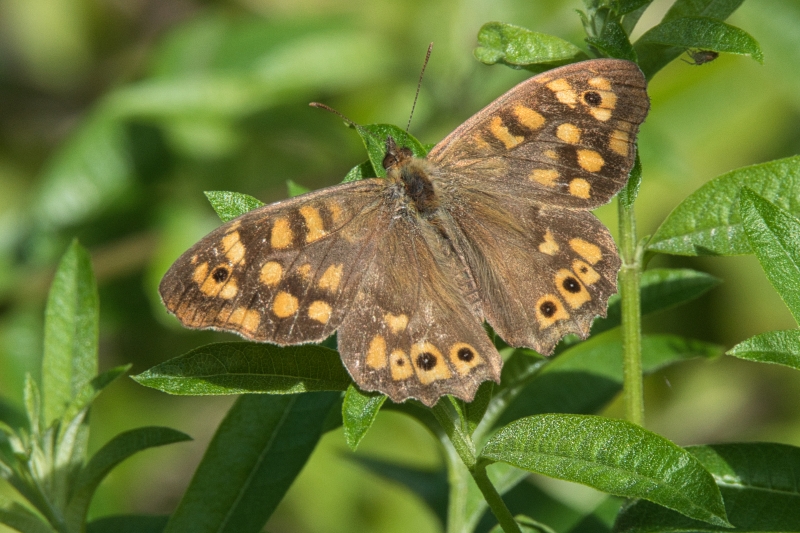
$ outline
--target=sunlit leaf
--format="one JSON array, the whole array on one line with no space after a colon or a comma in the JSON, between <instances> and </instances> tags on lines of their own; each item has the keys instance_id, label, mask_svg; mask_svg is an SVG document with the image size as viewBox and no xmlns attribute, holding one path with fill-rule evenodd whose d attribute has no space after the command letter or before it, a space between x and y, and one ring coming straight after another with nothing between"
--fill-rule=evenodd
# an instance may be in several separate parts
<instances>
[{"instance_id":1,"label":"sunlit leaf","mask_svg":"<svg viewBox=\"0 0 800 533\"><path fill-rule=\"evenodd\" d=\"M350 384L347 389L342 408L342 419L345 439L351 450L355 451L363 438L375 420L380 409L387 397L380 393L360 391L354 384Z\"/></svg>"},{"instance_id":2,"label":"sunlit leaf","mask_svg":"<svg viewBox=\"0 0 800 533\"><path fill-rule=\"evenodd\" d=\"M715 19L700 17L684 17L669 20L658 25L647 32L639 39L638 43L650 43L686 49L699 49L738 54L750 56L758 62L763 64L763 54L756 40L745 31Z\"/></svg>"},{"instance_id":3,"label":"sunlit leaf","mask_svg":"<svg viewBox=\"0 0 800 533\"><path fill-rule=\"evenodd\" d=\"M259 200L246 194L226 191L206 191L205 194L217 214L223 222L227 222L236 218L244 214L265 204Z\"/></svg>"},{"instance_id":4,"label":"sunlit leaf","mask_svg":"<svg viewBox=\"0 0 800 533\"><path fill-rule=\"evenodd\" d=\"M742 359L758 362L779 364L800 370L800 329L782 331L773 331L757 335L738 344L726 353Z\"/></svg>"},{"instance_id":5,"label":"sunlit leaf","mask_svg":"<svg viewBox=\"0 0 800 533\"><path fill-rule=\"evenodd\" d=\"M567 41L551 35L531 31L524 28L499 22L490 22L483 25L478 34L479 47L475 49L474 54L477 59L486 64L502 63L515 68L523 68L536 72L540 72L561 65L588 58L578 47Z\"/></svg>"}]
</instances>

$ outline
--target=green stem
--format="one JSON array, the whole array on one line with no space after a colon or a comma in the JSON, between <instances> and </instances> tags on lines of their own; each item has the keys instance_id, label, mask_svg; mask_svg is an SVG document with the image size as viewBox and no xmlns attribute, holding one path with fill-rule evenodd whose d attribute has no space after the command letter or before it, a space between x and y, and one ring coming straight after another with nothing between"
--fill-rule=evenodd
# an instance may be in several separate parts
<instances>
[{"instance_id":1,"label":"green stem","mask_svg":"<svg viewBox=\"0 0 800 533\"><path fill-rule=\"evenodd\" d=\"M494 486L489 479L486 470L486 464L480 461L470 470L471 474L493 514L497 519L502 528L505 533L521 533L519 526Z\"/></svg>"},{"instance_id":2,"label":"green stem","mask_svg":"<svg viewBox=\"0 0 800 533\"><path fill-rule=\"evenodd\" d=\"M621 300L623 357L623 385L626 420L644 426L644 411L641 351L641 321L640 292L641 258L636 245L636 227L633 206L627 208L618 200L619 211L621 268L619 274L619 288Z\"/></svg>"}]
</instances>

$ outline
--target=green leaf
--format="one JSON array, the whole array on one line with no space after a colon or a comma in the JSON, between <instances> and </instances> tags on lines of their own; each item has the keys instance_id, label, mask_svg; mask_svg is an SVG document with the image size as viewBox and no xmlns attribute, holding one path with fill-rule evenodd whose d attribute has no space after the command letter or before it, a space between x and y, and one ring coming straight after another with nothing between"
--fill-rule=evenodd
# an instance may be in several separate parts
<instances>
[{"instance_id":1,"label":"green leaf","mask_svg":"<svg viewBox=\"0 0 800 533\"><path fill-rule=\"evenodd\" d=\"M448 494L448 482L447 471L443 468L437 471L423 470L411 467L394 464L375 458L365 457L358 455L349 455L348 459L381 477L402 484L418 496L423 503L430 508L444 526L447 522Z\"/></svg>"},{"instance_id":2,"label":"green leaf","mask_svg":"<svg viewBox=\"0 0 800 533\"><path fill-rule=\"evenodd\" d=\"M522 533L557 533L552 528L529 517L524 515L515 515L514 519L517 523ZM497 524L494 528L491 529L489 533L505 533L501 525Z\"/></svg>"},{"instance_id":3,"label":"green leaf","mask_svg":"<svg viewBox=\"0 0 800 533\"><path fill-rule=\"evenodd\" d=\"M251 196L240 193L224 191L206 191L205 194L215 211L223 222L227 222L236 218L252 210L265 205L263 202Z\"/></svg>"},{"instance_id":4,"label":"green leaf","mask_svg":"<svg viewBox=\"0 0 800 533\"><path fill-rule=\"evenodd\" d=\"M315 393L287 396L245 395L239 398L220 425L192 479L191 483L165 529L165 533L181 533L189 531L196 533L259 533L262 528L306 462L319 440L324 422L330 410L339 400L340 393Z\"/></svg>"},{"instance_id":5,"label":"green leaf","mask_svg":"<svg viewBox=\"0 0 800 533\"><path fill-rule=\"evenodd\" d=\"M162 533L169 519L169 515L160 516L138 515L117 515L99 518L88 523L86 533Z\"/></svg>"},{"instance_id":6,"label":"green leaf","mask_svg":"<svg viewBox=\"0 0 800 533\"><path fill-rule=\"evenodd\" d=\"M618 15L625 15L640 9L645 8L651 4L653 0L617 0L616 3L617 5L615 10Z\"/></svg>"},{"instance_id":7,"label":"green leaf","mask_svg":"<svg viewBox=\"0 0 800 533\"><path fill-rule=\"evenodd\" d=\"M642 167L638 152L637 152L634 165L630 172L629 178L625 186L619 193L619 200L626 209L631 209L638 195L642 177Z\"/></svg>"},{"instance_id":8,"label":"green leaf","mask_svg":"<svg viewBox=\"0 0 800 533\"><path fill-rule=\"evenodd\" d=\"M800 532L800 448L772 443L735 443L729 444L691 447L687 448L715 478L724 499L727 516L738 532ZM702 532L731 531L723 527L716 527L696 521L649 502L640 501L624 508L618 517L614 532L629 533L648 531L676 532L683 531Z\"/></svg>"},{"instance_id":9,"label":"green leaf","mask_svg":"<svg viewBox=\"0 0 800 533\"><path fill-rule=\"evenodd\" d=\"M691 517L721 526L727 525L724 503L713 478L696 458L665 438L626 421L583 415L547 414L523 418L503 427L489 440L480 456L493 461L501 461L532 472L587 485L610 494L626 497L647 499Z\"/></svg>"},{"instance_id":10,"label":"green leaf","mask_svg":"<svg viewBox=\"0 0 800 533\"><path fill-rule=\"evenodd\" d=\"M367 178L372 178L377 176L369 159L351 169L346 175L342 181L342 183L347 183L352 181L356 181Z\"/></svg>"},{"instance_id":11,"label":"green leaf","mask_svg":"<svg viewBox=\"0 0 800 533\"><path fill-rule=\"evenodd\" d=\"M128 364L113 368L96 376L80 390L64 413L63 420L68 421L73 419L82 410L89 407L91 404L103 390L121 376L125 374L132 366L132 364Z\"/></svg>"},{"instance_id":12,"label":"green leaf","mask_svg":"<svg viewBox=\"0 0 800 533\"><path fill-rule=\"evenodd\" d=\"M294 197L310 192L310 189L304 186L298 184L292 180L286 180L287 190L289 197Z\"/></svg>"},{"instance_id":13,"label":"green leaf","mask_svg":"<svg viewBox=\"0 0 800 533\"><path fill-rule=\"evenodd\" d=\"M492 405L491 410L503 410L497 424L504 424L524 416L543 413L593 413L604 407L622 388L622 354L621 333L617 329L593 337L566 350L541 368L516 382L505 382L505 367L503 381L495 400L500 405ZM722 347L699 341L686 339L671 335L644 335L642 341L642 363L645 374L649 374L673 363L697 357L714 357L722 354ZM534 359L530 364L538 367L540 363ZM503 402L510 403L504 410L501 406ZM520 354L524 362L530 357Z\"/></svg>"},{"instance_id":14,"label":"green leaf","mask_svg":"<svg viewBox=\"0 0 800 533\"><path fill-rule=\"evenodd\" d=\"M541 72L557 66L570 63L587 58L586 54L576 46L569 42L551 35L531 31L525 28L499 22L490 22L483 25L479 31L478 36L479 47L474 50L475 57L480 61L486 64L492 64L501 63L517 69L525 68L534 72Z\"/></svg>"},{"instance_id":15,"label":"green leaf","mask_svg":"<svg viewBox=\"0 0 800 533\"><path fill-rule=\"evenodd\" d=\"M738 344L726 353L732 356L747 360L758 362L779 364L800 370L800 330L795 329L786 331L773 331L757 335Z\"/></svg>"},{"instance_id":16,"label":"green leaf","mask_svg":"<svg viewBox=\"0 0 800 533\"><path fill-rule=\"evenodd\" d=\"M788 307L796 322L800 325L800 220L766 200L748 188L743 188L741 195L741 213L748 240L769 280Z\"/></svg>"},{"instance_id":17,"label":"green leaf","mask_svg":"<svg viewBox=\"0 0 800 533\"><path fill-rule=\"evenodd\" d=\"M42 427L41 396L38 386L30 374L26 374L23 395L24 404L26 413L30 427L32 436L36 436L40 435L44 428Z\"/></svg>"},{"instance_id":18,"label":"green leaf","mask_svg":"<svg viewBox=\"0 0 800 533\"><path fill-rule=\"evenodd\" d=\"M695 299L722 282L719 279L706 273L687 269L651 269L643 272L640 279L641 315L645 315L670 308ZM609 298L607 316L603 318L596 319L592 326L591 335L597 334L617 326L621 323L621 307L619 294L614 294Z\"/></svg>"},{"instance_id":19,"label":"green leaf","mask_svg":"<svg viewBox=\"0 0 800 533\"><path fill-rule=\"evenodd\" d=\"M663 22L646 32L636 43L649 43L688 49L699 49L731 53L750 56L763 65L763 54L756 40L745 31L715 19L702 17L682 17Z\"/></svg>"},{"instance_id":20,"label":"green leaf","mask_svg":"<svg viewBox=\"0 0 800 533\"><path fill-rule=\"evenodd\" d=\"M99 326L99 302L96 284L88 252L74 240L61 260L49 292L45 315L44 353L42 365L43 412L46 425L59 418L66 408L97 372L97 357Z\"/></svg>"},{"instance_id":21,"label":"green leaf","mask_svg":"<svg viewBox=\"0 0 800 533\"><path fill-rule=\"evenodd\" d=\"M396 126L388 124L373 124L362 126L356 125L355 127L365 146L372 166L378 177L386 177L386 171L382 164L386 153L386 142L388 137L393 137L398 147L404 147L410 149L415 157L422 158L427 155L427 151L417 139L407 132ZM351 170L345 178L345 181L353 181L357 177L349 175L355 171Z\"/></svg>"},{"instance_id":22,"label":"green leaf","mask_svg":"<svg viewBox=\"0 0 800 533\"><path fill-rule=\"evenodd\" d=\"M206 345L160 364L132 378L139 383L171 394L188 395L208 395L249 393L290 394L313 391L344 391L353 382L343 366L337 352L320 346L309 345L290 347L280 347L272 345L240 342L226 342Z\"/></svg>"},{"instance_id":23,"label":"green leaf","mask_svg":"<svg viewBox=\"0 0 800 533\"><path fill-rule=\"evenodd\" d=\"M80 473L65 513L67 521L73 531L78 531L85 522L90 502L99 484L115 466L134 454L146 449L173 443L191 440L189 436L179 431L164 427L143 427L123 432L116 436L97 451Z\"/></svg>"},{"instance_id":24,"label":"green leaf","mask_svg":"<svg viewBox=\"0 0 800 533\"><path fill-rule=\"evenodd\" d=\"M712 180L693 193L673 210L649 241L647 249L657 252L681 255L736 255L753 253L741 222L739 194L742 187L748 187L767 200L796 216L800 214L800 155L787 158L742 168L722 175Z\"/></svg>"},{"instance_id":25,"label":"green leaf","mask_svg":"<svg viewBox=\"0 0 800 533\"><path fill-rule=\"evenodd\" d=\"M603 31L600 37L586 37L587 43L601 52L603 56L608 57L631 60L635 62L637 58L635 51L628 38L628 36L620 23L613 20L608 20L603 27Z\"/></svg>"},{"instance_id":26,"label":"green leaf","mask_svg":"<svg viewBox=\"0 0 800 533\"><path fill-rule=\"evenodd\" d=\"M19 504L15 502L0 504L0 523L20 532L25 533L57 533L52 527L36 514Z\"/></svg>"},{"instance_id":27,"label":"green leaf","mask_svg":"<svg viewBox=\"0 0 800 533\"><path fill-rule=\"evenodd\" d=\"M356 385L351 383L347 388L342 407L342 418L345 440L352 451L356 450L359 444L375 420L380 409L387 397L382 393L361 391Z\"/></svg>"},{"instance_id":28,"label":"green leaf","mask_svg":"<svg viewBox=\"0 0 800 533\"><path fill-rule=\"evenodd\" d=\"M723 21L742 4L743 0L677 0L664 17L663 22L668 22L675 19L687 17L704 17ZM666 46L659 44L638 41L634 46L639 59L639 65L648 80L652 78L660 69L686 51L685 48Z\"/></svg>"}]
</instances>

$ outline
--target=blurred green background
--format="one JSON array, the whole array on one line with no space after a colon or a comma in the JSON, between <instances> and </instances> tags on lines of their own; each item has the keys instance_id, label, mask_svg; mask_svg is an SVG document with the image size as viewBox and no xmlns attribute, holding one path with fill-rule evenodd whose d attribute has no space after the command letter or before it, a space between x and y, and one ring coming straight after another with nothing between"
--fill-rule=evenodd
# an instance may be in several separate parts
<instances>
[{"instance_id":1,"label":"blurred green background","mask_svg":"<svg viewBox=\"0 0 800 533\"><path fill-rule=\"evenodd\" d=\"M156 284L173 259L219 223L201 191L236 190L269 202L285 197L287 178L313 189L334 184L366 157L357 135L332 115L308 107L308 101L324 101L360 123L406 124L426 46L435 42L410 131L424 143L436 142L484 105L527 76L526 72L481 65L471 56L481 24L495 19L558 35L584 47L576 1L171 0L0 0L0 398L20 406L25 372L38 376L42 347L43 304L55 264L74 235L90 250L101 290L101 370L131 361L134 374L204 343L236 338L226 334L184 330L161 308ZM763 66L745 57L725 56L700 68L676 61L657 75L650 86L652 110L639 139L645 177L637 206L640 235L651 234L673 207L707 180L734 168L800 153L800 4L795 0L750 0L728 21L750 32L761 43L766 60ZM717 361L688 363L650 377L646 383L647 426L681 444L763 440L800 445L800 372L723 357ZM93 450L120 431L143 425L167 425L189 433L196 441L143 453L115 470L101 488L91 510L94 517L115 513L169 513L175 506L231 398L176 398L122 380L103 394L92 413ZM328 434L268 525L271 532L438 531L436 516L412 495L369 474L351 462L340 430ZM753 257L689 258L661 256L651 266L692 267L718 276L725 282L697 302L646 320L647 331L673 332L730 346L759 332L796 327ZM435 469L441 464L436 445L425 431L400 415L383 412L357 453ZM573 508L592 508L598 498L583 488L538 479L544 488ZM633 37L658 21L672 2L656 0L642 19ZM615 231L616 208L606 205L597 214ZM0 495L11 495L9 487L0 482Z\"/></svg>"}]
</instances>

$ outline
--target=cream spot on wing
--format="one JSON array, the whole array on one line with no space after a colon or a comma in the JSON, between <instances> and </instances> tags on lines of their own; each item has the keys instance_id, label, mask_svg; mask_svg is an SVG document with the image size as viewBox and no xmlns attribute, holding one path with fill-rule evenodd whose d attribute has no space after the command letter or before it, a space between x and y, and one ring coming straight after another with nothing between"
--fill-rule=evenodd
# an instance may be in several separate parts
<instances>
[{"instance_id":1,"label":"cream spot on wing","mask_svg":"<svg viewBox=\"0 0 800 533\"><path fill-rule=\"evenodd\" d=\"M482 133L477 134L473 135L472 139L475 145L485 152L491 150L491 145L484 139Z\"/></svg>"},{"instance_id":2,"label":"cream spot on wing","mask_svg":"<svg viewBox=\"0 0 800 533\"><path fill-rule=\"evenodd\" d=\"M553 91L558 101L571 107L575 107L577 100L576 94L567 80L562 78L560 78L545 84L552 91Z\"/></svg>"},{"instance_id":3,"label":"cream spot on wing","mask_svg":"<svg viewBox=\"0 0 800 533\"><path fill-rule=\"evenodd\" d=\"M204 262L196 267L193 274L193 280L198 284L202 284L206 279L208 274L208 270L209 266L207 262Z\"/></svg>"},{"instance_id":4,"label":"cream spot on wing","mask_svg":"<svg viewBox=\"0 0 800 533\"><path fill-rule=\"evenodd\" d=\"M242 330L251 334L255 332L260 324L261 319L258 311L245 308L246 307L238 307L230 314L227 320L228 323L240 326Z\"/></svg>"},{"instance_id":5,"label":"cream spot on wing","mask_svg":"<svg viewBox=\"0 0 800 533\"><path fill-rule=\"evenodd\" d=\"M596 119L600 121L606 121L610 119L612 115L611 109L606 109L599 107L593 107L589 109L590 114Z\"/></svg>"},{"instance_id":6,"label":"cream spot on wing","mask_svg":"<svg viewBox=\"0 0 800 533\"><path fill-rule=\"evenodd\" d=\"M600 274L598 273L588 264L580 260L574 260L572 264L573 270L583 283L585 285L590 286L597 282L600 278Z\"/></svg>"},{"instance_id":7,"label":"cream spot on wing","mask_svg":"<svg viewBox=\"0 0 800 533\"><path fill-rule=\"evenodd\" d=\"M234 231L225 235L222 240L222 248L228 259L231 263L236 264L243 260L245 253L245 249L240 240L240 235L238 231Z\"/></svg>"},{"instance_id":8,"label":"cream spot on wing","mask_svg":"<svg viewBox=\"0 0 800 533\"><path fill-rule=\"evenodd\" d=\"M598 93L602 99L599 105L599 108L612 110L615 109L617 101L617 96L614 92L606 91L598 91Z\"/></svg>"},{"instance_id":9,"label":"cream spot on wing","mask_svg":"<svg viewBox=\"0 0 800 533\"><path fill-rule=\"evenodd\" d=\"M331 293L336 292L342 276L343 264L336 264L329 266L320 278L318 282L318 287L329 290Z\"/></svg>"},{"instance_id":10,"label":"cream spot on wing","mask_svg":"<svg viewBox=\"0 0 800 533\"><path fill-rule=\"evenodd\" d=\"M195 264L196 264L198 259L198 255L196 254L194 254L191 258L190 262L194 265Z\"/></svg>"},{"instance_id":11,"label":"cream spot on wing","mask_svg":"<svg viewBox=\"0 0 800 533\"><path fill-rule=\"evenodd\" d=\"M609 91L607 90L611 90L611 85L609 80L603 77L595 77L588 80L588 84L593 87L599 89Z\"/></svg>"},{"instance_id":12,"label":"cream spot on wing","mask_svg":"<svg viewBox=\"0 0 800 533\"><path fill-rule=\"evenodd\" d=\"M392 351L389 358L391 366L391 373L392 379L396 381L408 379L414 375L414 369L408 356L404 351L397 349Z\"/></svg>"},{"instance_id":13,"label":"cream spot on wing","mask_svg":"<svg viewBox=\"0 0 800 533\"><path fill-rule=\"evenodd\" d=\"M456 343L451 346L449 353L450 360L459 375L464 376L468 374L473 368L483 363L483 360L474 347L466 343Z\"/></svg>"},{"instance_id":14,"label":"cream spot on wing","mask_svg":"<svg viewBox=\"0 0 800 533\"><path fill-rule=\"evenodd\" d=\"M540 325L541 329L549 327L559 320L568 319L569 315L560 299L552 294L546 294L539 299L535 305L536 318Z\"/></svg>"},{"instance_id":15,"label":"cream spot on wing","mask_svg":"<svg viewBox=\"0 0 800 533\"><path fill-rule=\"evenodd\" d=\"M569 241L570 247L584 259L593 265L600 261L602 258L602 252L599 247L580 238L574 238Z\"/></svg>"},{"instance_id":16,"label":"cream spot on wing","mask_svg":"<svg viewBox=\"0 0 800 533\"><path fill-rule=\"evenodd\" d=\"M546 150L542 153L544 153L544 155L550 159L556 160L558 158L557 153L553 150Z\"/></svg>"},{"instance_id":17,"label":"cream spot on wing","mask_svg":"<svg viewBox=\"0 0 800 533\"><path fill-rule=\"evenodd\" d=\"M627 132L620 130L615 130L611 135L609 142L609 148L616 153L624 157L627 157L629 153L629 135Z\"/></svg>"},{"instance_id":18,"label":"cream spot on wing","mask_svg":"<svg viewBox=\"0 0 800 533\"><path fill-rule=\"evenodd\" d=\"M273 313L280 318L286 318L295 314L298 308L298 299L294 296L284 291L280 291L275 297L273 301L272 308Z\"/></svg>"},{"instance_id":19,"label":"cream spot on wing","mask_svg":"<svg viewBox=\"0 0 800 533\"><path fill-rule=\"evenodd\" d=\"M568 143L573 144L579 144L581 137L581 130L573 124L567 123L559 125L556 131L556 136L561 140Z\"/></svg>"},{"instance_id":20,"label":"cream spot on wing","mask_svg":"<svg viewBox=\"0 0 800 533\"><path fill-rule=\"evenodd\" d=\"M203 263L196 268L193 274L193 279L199 286L199 290L208 297L220 297L224 299L230 299L236 296L238 292L238 287L236 281L232 279L230 270L227 266L217 267L208 276L208 263ZM215 279L215 275L219 272L225 274L219 280Z\"/></svg>"},{"instance_id":21,"label":"cream spot on wing","mask_svg":"<svg viewBox=\"0 0 800 533\"><path fill-rule=\"evenodd\" d=\"M572 272L566 269L560 269L555 276L555 283L562 297L572 309L578 308L587 302L591 300L591 296L586 289L575 276Z\"/></svg>"},{"instance_id":22,"label":"cream spot on wing","mask_svg":"<svg viewBox=\"0 0 800 533\"><path fill-rule=\"evenodd\" d=\"M328 209L331 214L331 217L334 223L338 225L342 222L342 208L338 203L334 202L330 202L326 204Z\"/></svg>"},{"instance_id":23,"label":"cream spot on wing","mask_svg":"<svg viewBox=\"0 0 800 533\"><path fill-rule=\"evenodd\" d=\"M620 120L618 121L617 122L617 128L622 131L625 132L630 132L633 128L633 123L624 120Z\"/></svg>"},{"instance_id":24,"label":"cream spot on wing","mask_svg":"<svg viewBox=\"0 0 800 533\"><path fill-rule=\"evenodd\" d=\"M307 231L306 236L306 243L314 242L328 233L324 230L324 224L319 212L316 208L309 205L305 205L298 210L304 219Z\"/></svg>"},{"instance_id":25,"label":"cream spot on wing","mask_svg":"<svg viewBox=\"0 0 800 533\"><path fill-rule=\"evenodd\" d=\"M283 271L282 265L275 261L269 261L262 266L259 278L262 284L272 287L276 286L281 279Z\"/></svg>"},{"instance_id":26,"label":"cream spot on wing","mask_svg":"<svg viewBox=\"0 0 800 533\"><path fill-rule=\"evenodd\" d=\"M591 186L587 180L580 178L575 178L570 181L569 186L569 190L570 194L576 197L584 199L589 199L590 197Z\"/></svg>"},{"instance_id":27,"label":"cream spot on wing","mask_svg":"<svg viewBox=\"0 0 800 533\"><path fill-rule=\"evenodd\" d=\"M539 251L548 255L554 255L558 252L560 248L550 230L547 230L545 233L543 242L539 244Z\"/></svg>"},{"instance_id":28,"label":"cream spot on wing","mask_svg":"<svg viewBox=\"0 0 800 533\"><path fill-rule=\"evenodd\" d=\"M406 329L409 320L407 315L403 314L398 315L394 315L391 313L385 313L384 319L390 330L395 334L400 333Z\"/></svg>"},{"instance_id":29,"label":"cream spot on wing","mask_svg":"<svg viewBox=\"0 0 800 533\"><path fill-rule=\"evenodd\" d=\"M231 280L224 284L219 292L219 297L226 299L231 299L235 297L238 293L238 287L235 280Z\"/></svg>"},{"instance_id":30,"label":"cream spot on wing","mask_svg":"<svg viewBox=\"0 0 800 533\"><path fill-rule=\"evenodd\" d=\"M423 341L412 345L410 358L419 381L424 385L429 384L437 380L450 378L451 374L450 370L440 351L432 344L432 343Z\"/></svg>"},{"instance_id":31,"label":"cream spot on wing","mask_svg":"<svg viewBox=\"0 0 800 533\"><path fill-rule=\"evenodd\" d=\"M297 267L297 271L303 279L307 281L310 275L311 271L311 266L309 262Z\"/></svg>"},{"instance_id":32,"label":"cream spot on wing","mask_svg":"<svg viewBox=\"0 0 800 533\"><path fill-rule=\"evenodd\" d=\"M316 300L310 305L308 311L308 316L312 319L317 321L323 324L327 324L330 319L332 313L332 309L330 305L324 301Z\"/></svg>"},{"instance_id":33,"label":"cream spot on wing","mask_svg":"<svg viewBox=\"0 0 800 533\"><path fill-rule=\"evenodd\" d=\"M521 124L531 130L535 130L541 127L546 121L544 117L536 111L521 105L514 106L514 113Z\"/></svg>"},{"instance_id":34,"label":"cream spot on wing","mask_svg":"<svg viewBox=\"0 0 800 533\"><path fill-rule=\"evenodd\" d=\"M288 219L284 217L280 217L275 220L271 232L271 246L276 249L282 249L291 246L293 239L293 234Z\"/></svg>"},{"instance_id":35,"label":"cream spot on wing","mask_svg":"<svg viewBox=\"0 0 800 533\"><path fill-rule=\"evenodd\" d=\"M495 116L490 123L489 130L493 136L503 143L507 149L512 149L524 141L524 137L512 135L504 125L500 116Z\"/></svg>"},{"instance_id":36,"label":"cream spot on wing","mask_svg":"<svg viewBox=\"0 0 800 533\"><path fill-rule=\"evenodd\" d=\"M559 176L558 171L551 169L534 169L529 178L533 181L537 182L548 187L554 187Z\"/></svg>"},{"instance_id":37,"label":"cream spot on wing","mask_svg":"<svg viewBox=\"0 0 800 533\"><path fill-rule=\"evenodd\" d=\"M605 163L605 161L599 153L593 150L579 149L577 152L577 156L578 164L585 170L591 172L597 172L601 170Z\"/></svg>"},{"instance_id":38,"label":"cream spot on wing","mask_svg":"<svg viewBox=\"0 0 800 533\"><path fill-rule=\"evenodd\" d=\"M374 369L381 369L385 367L387 362L386 351L386 342L382 335L375 335L371 341L366 356L366 365Z\"/></svg>"}]
</instances>

